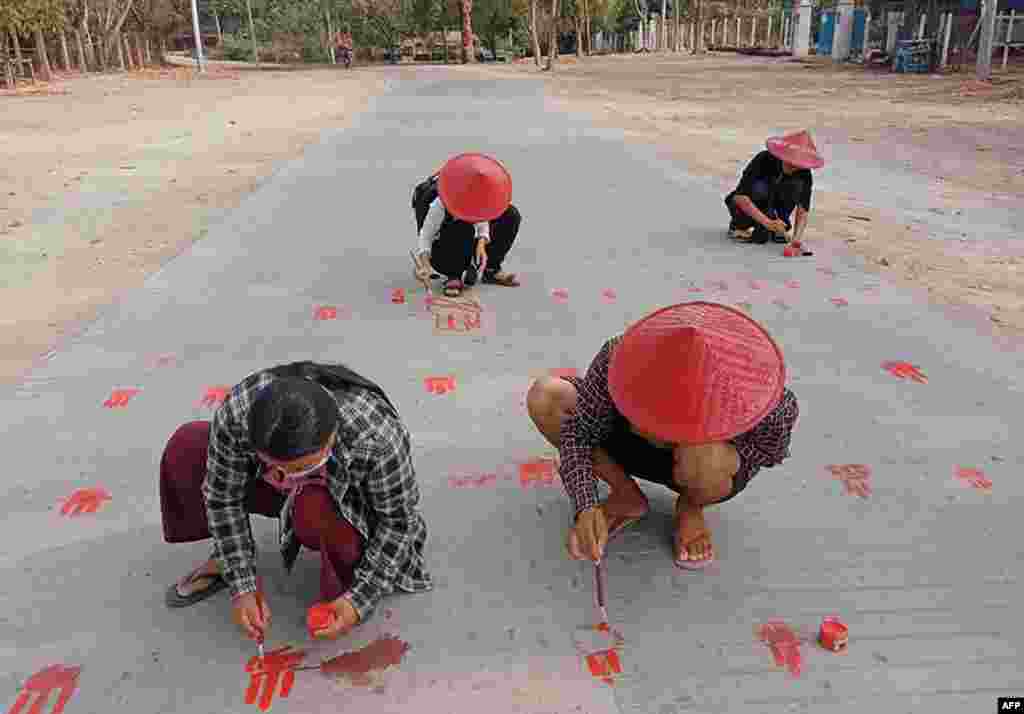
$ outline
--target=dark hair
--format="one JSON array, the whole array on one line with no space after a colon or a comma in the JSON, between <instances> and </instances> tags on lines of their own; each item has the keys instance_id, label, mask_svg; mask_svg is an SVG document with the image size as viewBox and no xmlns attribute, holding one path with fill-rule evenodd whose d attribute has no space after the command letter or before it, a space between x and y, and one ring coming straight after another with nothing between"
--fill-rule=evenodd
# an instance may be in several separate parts
<instances>
[{"instance_id":1,"label":"dark hair","mask_svg":"<svg viewBox=\"0 0 1024 714\"><path fill-rule=\"evenodd\" d=\"M299 458L323 448L331 434L336 430L339 420L338 406L333 397L321 386L309 380L300 378L276 378L259 392L251 408L248 419L249 437L253 448L275 459L288 460Z\"/></svg>"}]
</instances>

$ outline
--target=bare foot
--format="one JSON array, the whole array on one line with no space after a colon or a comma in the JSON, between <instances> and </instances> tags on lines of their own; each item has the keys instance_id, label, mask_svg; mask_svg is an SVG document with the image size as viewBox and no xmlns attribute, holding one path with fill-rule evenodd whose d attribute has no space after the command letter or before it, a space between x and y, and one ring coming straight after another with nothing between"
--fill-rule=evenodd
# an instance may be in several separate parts
<instances>
[{"instance_id":1,"label":"bare foot","mask_svg":"<svg viewBox=\"0 0 1024 714\"><path fill-rule=\"evenodd\" d=\"M674 541L674 551L676 561L690 562L699 562L711 559L714 555L710 532L705 521L702 507L695 507L685 504L681 499L677 502L676 513L676 529Z\"/></svg>"},{"instance_id":2,"label":"bare foot","mask_svg":"<svg viewBox=\"0 0 1024 714\"><path fill-rule=\"evenodd\" d=\"M211 559L180 581L177 585L177 593L182 597L188 597L207 588L213 583L213 579L219 574L219 568L216 561Z\"/></svg>"}]
</instances>

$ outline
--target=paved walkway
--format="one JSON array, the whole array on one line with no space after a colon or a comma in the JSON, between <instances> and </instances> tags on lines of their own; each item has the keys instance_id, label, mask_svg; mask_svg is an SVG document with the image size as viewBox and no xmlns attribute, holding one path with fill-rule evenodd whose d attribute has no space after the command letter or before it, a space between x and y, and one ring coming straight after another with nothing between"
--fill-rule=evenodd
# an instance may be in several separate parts
<instances>
[{"instance_id":1,"label":"paved walkway","mask_svg":"<svg viewBox=\"0 0 1024 714\"><path fill-rule=\"evenodd\" d=\"M676 712L981 712L994 710L996 695L1023 694L1020 519L1022 444L1009 438L1021 425L1022 355L1001 349L910 294L867 277L851 261L820 254L813 260L782 260L776 248L733 246L724 237L722 194L655 156L579 119L545 112L541 84L528 80L491 82L426 68L393 70L390 88L351 129L332 134L272 177L205 239L116 306L18 388L0 394L3 516L0 523L0 707L12 706L28 676L53 663L83 668L66 713L217 714L257 710L243 702L252 645L239 639L224 594L183 612L164 609L163 588L206 555L206 547L163 544L156 484L161 449L179 423L210 415L200 402L209 387L233 384L255 369L297 359L342 360L382 383L413 432L437 588L426 595L393 597L353 636L332 644L308 642L302 622L319 578L315 560L302 560L290 579L279 569L273 521L253 518L275 621L269 645L303 647L311 663L392 635L412 645L402 664L365 687L339 684L313 671L299 672L290 695L271 704L279 712L362 712L665 714ZM651 516L614 543L608 567L609 609L617 637L592 631L592 570L562 556L569 506L558 483L521 483L518 465L550 454L520 405L532 373L586 365L606 337L658 306L695 297L747 305L782 344L802 411L790 461L760 474L746 493L710 516L721 561L711 574L675 572L669 558L670 492L650 486ZM476 291L495 318L493 336L436 336L421 307L406 252L414 243L410 189L452 153L477 149L499 156L512 171L523 230L507 266L525 279L517 291L487 286ZM804 637L800 676L789 675L754 631L778 619ZM838 614L851 627L849 652L830 655L810 641L823 616ZM62 519L60 501L76 489L101 485L113 498L96 514ZM866 500L848 494L827 465L866 465L874 488ZM883 361L911 362L927 375L927 384L887 374ZM955 476L957 467L981 469L993 485L989 494ZM424 379L454 375L454 393L427 394ZM138 389L123 408L103 408L114 389ZM339 320L314 321L317 305L337 306ZM407 305L390 302L397 288L407 291Z\"/></svg>"}]
</instances>

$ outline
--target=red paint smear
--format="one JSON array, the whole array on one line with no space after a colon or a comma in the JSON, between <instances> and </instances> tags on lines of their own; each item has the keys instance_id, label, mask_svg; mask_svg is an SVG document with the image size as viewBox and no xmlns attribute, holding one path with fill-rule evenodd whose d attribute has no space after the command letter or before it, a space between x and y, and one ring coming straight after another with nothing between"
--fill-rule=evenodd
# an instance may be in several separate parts
<instances>
[{"instance_id":1,"label":"red paint smear","mask_svg":"<svg viewBox=\"0 0 1024 714\"><path fill-rule=\"evenodd\" d=\"M223 385L207 387L205 392L199 403L201 407L213 408L220 405L227 397L231 390L230 386Z\"/></svg>"},{"instance_id":2,"label":"red paint smear","mask_svg":"<svg viewBox=\"0 0 1024 714\"><path fill-rule=\"evenodd\" d=\"M611 303L617 301L617 294L615 290L610 288L607 288L602 291L602 296L605 302Z\"/></svg>"},{"instance_id":3,"label":"red paint smear","mask_svg":"<svg viewBox=\"0 0 1024 714\"><path fill-rule=\"evenodd\" d=\"M800 285L799 281L795 280L789 280L785 282L785 287L793 289L799 289Z\"/></svg>"},{"instance_id":4,"label":"red paint smear","mask_svg":"<svg viewBox=\"0 0 1024 714\"><path fill-rule=\"evenodd\" d=\"M993 482L985 476L983 471L976 468L957 466L955 470L956 478L973 488L985 491L990 491L993 486Z\"/></svg>"},{"instance_id":5,"label":"red paint smear","mask_svg":"<svg viewBox=\"0 0 1024 714\"><path fill-rule=\"evenodd\" d=\"M318 306L315 311L314 316L315 320L321 321L326 320L333 320L337 319L338 311L336 307L332 306Z\"/></svg>"},{"instance_id":6,"label":"red paint smear","mask_svg":"<svg viewBox=\"0 0 1024 714\"><path fill-rule=\"evenodd\" d=\"M103 402L103 406L107 408L119 408L126 407L131 399L142 390L134 388L127 388L125 389L116 389L112 391L110 398Z\"/></svg>"},{"instance_id":7,"label":"red paint smear","mask_svg":"<svg viewBox=\"0 0 1024 714\"><path fill-rule=\"evenodd\" d=\"M706 281L705 286L711 289L722 291L728 291L728 283L723 280L712 280L710 281Z\"/></svg>"},{"instance_id":8,"label":"red paint smear","mask_svg":"<svg viewBox=\"0 0 1024 714\"><path fill-rule=\"evenodd\" d=\"M395 304L405 304L406 301L404 289L395 289L392 293L391 298L391 302Z\"/></svg>"},{"instance_id":9,"label":"red paint smear","mask_svg":"<svg viewBox=\"0 0 1024 714\"><path fill-rule=\"evenodd\" d=\"M304 651L293 650L289 645L266 653L264 657L255 656L249 659L244 671L251 675L245 694L245 704L250 705L256 704L259 696L258 707L265 712L270 708L279 681L281 685L280 698L288 698L295 679L294 668L300 664L305 655ZM261 683L263 687L262 697L260 695Z\"/></svg>"},{"instance_id":10,"label":"red paint smear","mask_svg":"<svg viewBox=\"0 0 1024 714\"><path fill-rule=\"evenodd\" d=\"M456 386L456 381L454 376L432 376L424 379L425 388L429 393L442 395L455 390Z\"/></svg>"},{"instance_id":11,"label":"red paint smear","mask_svg":"<svg viewBox=\"0 0 1024 714\"><path fill-rule=\"evenodd\" d=\"M568 301L569 297L569 293L567 289L561 288L552 290L551 294L554 299L559 302L564 302Z\"/></svg>"},{"instance_id":12,"label":"red paint smear","mask_svg":"<svg viewBox=\"0 0 1024 714\"><path fill-rule=\"evenodd\" d=\"M829 278L834 278L837 274L833 269L826 267L817 267L817 272Z\"/></svg>"},{"instance_id":13,"label":"red paint smear","mask_svg":"<svg viewBox=\"0 0 1024 714\"><path fill-rule=\"evenodd\" d=\"M762 281L753 280L749 280L748 283L749 287L754 290L758 290L762 289L763 285Z\"/></svg>"},{"instance_id":14,"label":"red paint smear","mask_svg":"<svg viewBox=\"0 0 1024 714\"><path fill-rule=\"evenodd\" d=\"M176 365L178 360L176 356L172 354L161 354L151 357L148 361L148 366L153 369L172 366Z\"/></svg>"},{"instance_id":15,"label":"red paint smear","mask_svg":"<svg viewBox=\"0 0 1024 714\"><path fill-rule=\"evenodd\" d=\"M450 477L448 482L450 488L482 488L496 485L497 479L497 474L483 474L478 476L456 477Z\"/></svg>"},{"instance_id":16,"label":"red paint smear","mask_svg":"<svg viewBox=\"0 0 1024 714\"><path fill-rule=\"evenodd\" d=\"M899 361L888 361L882 363L882 369L888 372L897 378L910 379L921 384L927 384L929 379L921 372L919 367L907 362Z\"/></svg>"},{"instance_id":17,"label":"red paint smear","mask_svg":"<svg viewBox=\"0 0 1024 714\"><path fill-rule=\"evenodd\" d=\"M842 482L848 495L853 495L868 499L872 491L871 481L872 473L869 466L862 464L847 464L843 465L829 465L825 467L831 475Z\"/></svg>"},{"instance_id":18,"label":"red paint smear","mask_svg":"<svg viewBox=\"0 0 1024 714\"><path fill-rule=\"evenodd\" d=\"M410 647L409 644L393 636L384 636L361 649L340 655L321 663L320 667L322 674L349 677L356 684L366 685L370 683L367 676L370 672L379 671L400 664Z\"/></svg>"},{"instance_id":19,"label":"red paint smear","mask_svg":"<svg viewBox=\"0 0 1024 714\"><path fill-rule=\"evenodd\" d=\"M520 486L525 489L535 486L540 487L549 487L554 485L557 474L554 459L536 459L529 462L519 464Z\"/></svg>"},{"instance_id":20,"label":"red paint smear","mask_svg":"<svg viewBox=\"0 0 1024 714\"><path fill-rule=\"evenodd\" d=\"M844 307L849 305L849 302L845 298L839 297L834 297L830 299L831 303L839 307Z\"/></svg>"},{"instance_id":21,"label":"red paint smear","mask_svg":"<svg viewBox=\"0 0 1024 714\"><path fill-rule=\"evenodd\" d=\"M699 293L703 292L703 289L699 287L693 286L688 289L689 294L690 293Z\"/></svg>"},{"instance_id":22,"label":"red paint smear","mask_svg":"<svg viewBox=\"0 0 1024 714\"><path fill-rule=\"evenodd\" d=\"M75 517L84 513L96 513L106 501L112 500L111 494L102 487L90 487L75 490L66 500L61 510L61 514L71 517Z\"/></svg>"},{"instance_id":23,"label":"red paint smear","mask_svg":"<svg viewBox=\"0 0 1024 714\"><path fill-rule=\"evenodd\" d=\"M761 626L759 630L759 639L767 645L772 653L776 666L785 666L792 676L797 677L801 674L802 666L802 656L800 650L800 642L793 630L782 621L772 621Z\"/></svg>"},{"instance_id":24,"label":"red paint smear","mask_svg":"<svg viewBox=\"0 0 1024 714\"><path fill-rule=\"evenodd\" d=\"M8 714L20 714L34 695L38 697L27 714L42 714L45 705L48 701L53 690L58 688L59 692L52 714L62 714L67 703L76 690L81 667L77 666L70 667L63 665L51 665L34 674L27 680Z\"/></svg>"},{"instance_id":25,"label":"red paint smear","mask_svg":"<svg viewBox=\"0 0 1024 714\"><path fill-rule=\"evenodd\" d=\"M825 648L831 651L835 652L843 650L847 647L848 641L848 627L837 617L824 617L819 633L819 643Z\"/></svg>"}]
</instances>

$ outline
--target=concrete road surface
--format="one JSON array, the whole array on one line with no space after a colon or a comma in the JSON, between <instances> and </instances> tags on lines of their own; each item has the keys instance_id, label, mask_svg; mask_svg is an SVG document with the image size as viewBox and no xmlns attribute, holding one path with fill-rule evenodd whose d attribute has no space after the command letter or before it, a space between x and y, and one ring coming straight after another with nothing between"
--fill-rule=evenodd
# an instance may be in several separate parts
<instances>
[{"instance_id":1,"label":"concrete road surface","mask_svg":"<svg viewBox=\"0 0 1024 714\"><path fill-rule=\"evenodd\" d=\"M290 578L280 568L273 520L252 519L275 621L268 647L301 647L308 663L364 647L388 634L411 645L402 663L360 685L301 670L288 697L275 696L269 708L276 712L643 714L683 712L989 712L1000 695L1024 694L1020 513L1022 487L1021 353L998 348L917 296L867 276L853 261L819 252L813 259L782 259L778 246L746 247L728 243L720 189L584 120L546 111L539 81L481 81L429 68L393 70L389 90L350 129L334 132L275 174L203 240L114 307L1 401L0 707L14 709L28 677L52 664L82 668L66 714L221 714L247 712L245 663L256 652L231 623L226 593L181 612L164 608L164 588L208 554L207 546L163 544L156 471L165 442L181 422L210 416L200 402L209 387L234 384L255 369L297 359L341 360L385 386L412 431L437 588L428 594L393 596L356 633L335 643L312 643L304 633L304 613L317 596L317 560L303 558ZM710 515L720 563L707 574L675 571L670 560L671 493L648 485L652 515L613 544L607 567L611 635L593 631L592 567L571 562L562 553L570 507L558 481L522 483L518 466L551 454L528 420L521 400L534 374L557 368L585 368L605 338L657 307L692 298L742 304L780 340L802 410L789 461L758 475L747 492ZM506 267L523 277L518 290L487 286L475 290L494 321L490 336L436 335L411 272L408 251L415 243L410 190L449 155L468 150L489 152L507 163L524 224ZM780 619L802 638L800 676L788 673L756 635L759 625ZM830 654L812 642L822 618L834 613L850 627L849 651ZM61 518L61 503L78 488L103 487L111 496L95 514ZM868 466L873 490L868 498L853 497L827 466ZM916 365L928 383L895 377L881 367L888 360ZM455 376L455 392L429 395L423 381L430 376ZM957 476L957 469L979 469L992 484L988 492ZM103 407L115 389L138 389L122 408ZM319 305L337 306L338 320L313 320ZM405 289L407 304L391 303L394 289ZM54 712L55 692L39 711Z\"/></svg>"}]
</instances>

